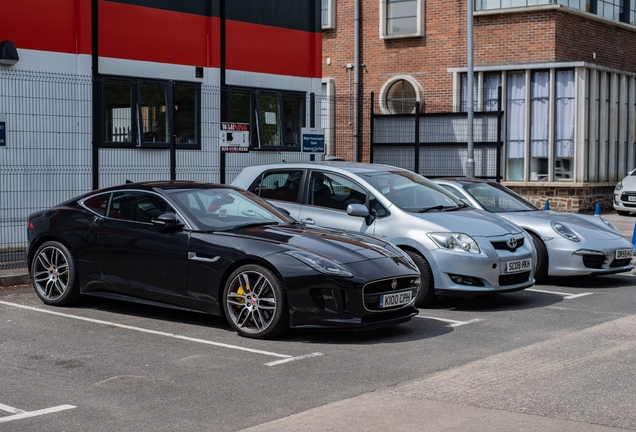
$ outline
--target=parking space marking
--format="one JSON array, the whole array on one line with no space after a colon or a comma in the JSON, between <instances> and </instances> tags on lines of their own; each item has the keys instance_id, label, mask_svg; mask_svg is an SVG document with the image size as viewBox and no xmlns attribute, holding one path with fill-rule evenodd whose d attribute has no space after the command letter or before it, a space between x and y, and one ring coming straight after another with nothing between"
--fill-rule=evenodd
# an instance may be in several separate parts
<instances>
[{"instance_id":1,"label":"parking space marking","mask_svg":"<svg viewBox=\"0 0 636 432\"><path fill-rule=\"evenodd\" d=\"M300 360L313 357L320 356L324 355L325 354L320 352L316 352L314 353L308 354L300 356L287 358L286 359L273 361L274 362L265 363L266 366L275 366L280 364L287 363L293 361Z\"/></svg>"},{"instance_id":2,"label":"parking space marking","mask_svg":"<svg viewBox=\"0 0 636 432\"><path fill-rule=\"evenodd\" d=\"M5 417L0 417L0 423L4 423L16 420L21 419L38 416L42 415L76 408L76 406L70 405L62 405L55 407L34 411L29 412L8 406L6 405L0 404L0 409L7 412L14 413L14 415Z\"/></svg>"},{"instance_id":3,"label":"parking space marking","mask_svg":"<svg viewBox=\"0 0 636 432\"><path fill-rule=\"evenodd\" d=\"M572 299L590 295L594 294L592 293L588 293L590 292L577 294L565 293L550 291L534 289L527 288L526 291L531 291L535 292L552 294L559 295L563 296L564 299Z\"/></svg>"},{"instance_id":4,"label":"parking space marking","mask_svg":"<svg viewBox=\"0 0 636 432\"><path fill-rule=\"evenodd\" d=\"M428 316L426 316L416 315L417 318L429 319L436 320L448 323L450 324L446 327L458 327L464 325L482 321L482 319L474 319L467 321L459 321Z\"/></svg>"},{"instance_id":5,"label":"parking space marking","mask_svg":"<svg viewBox=\"0 0 636 432\"><path fill-rule=\"evenodd\" d=\"M249 348L201 339L148 329L95 319L72 315L64 313L47 310L29 306L2 301L0 303L9 306L21 308L33 311L55 315L84 321L104 325L141 332L193 342L242 351L286 359L288 361L299 358L294 356L266 351ZM318 355L323 355L323 353L313 353L304 356L300 356L300 358L306 358Z\"/></svg>"}]
</instances>

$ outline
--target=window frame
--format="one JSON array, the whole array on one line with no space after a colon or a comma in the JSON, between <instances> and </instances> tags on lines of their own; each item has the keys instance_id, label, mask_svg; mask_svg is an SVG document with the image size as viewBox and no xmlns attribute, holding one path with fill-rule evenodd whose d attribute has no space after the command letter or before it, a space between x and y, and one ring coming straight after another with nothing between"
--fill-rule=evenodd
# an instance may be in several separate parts
<instances>
[{"instance_id":1,"label":"window frame","mask_svg":"<svg viewBox=\"0 0 636 432\"><path fill-rule=\"evenodd\" d=\"M425 34L425 10L424 6L425 4L424 0L397 0L399 1L416 1L416 31L413 33L406 33L390 34L388 31L388 8L390 3L395 0L379 0L379 39L397 39L404 38L423 37Z\"/></svg>"},{"instance_id":2,"label":"window frame","mask_svg":"<svg viewBox=\"0 0 636 432\"><path fill-rule=\"evenodd\" d=\"M230 122L245 122L249 116L249 151L287 151L302 152L301 137L302 128L306 127L308 119L307 92L259 88L253 88L233 86L227 88L226 98L227 102L227 109ZM260 95L271 95L277 97L277 127L281 143L268 145L263 143L263 115L267 111L262 111ZM232 95L243 95L248 97L243 100L249 105L249 113L245 113L245 107L237 109L232 106ZM286 112L286 99L293 102L295 100L298 104L299 112L295 113ZM287 145L287 131L298 134L293 139L294 145ZM299 125L294 121L298 117ZM240 117L233 117L236 113ZM288 129L291 123L291 131Z\"/></svg>"},{"instance_id":3,"label":"window frame","mask_svg":"<svg viewBox=\"0 0 636 432\"><path fill-rule=\"evenodd\" d=\"M103 76L100 85L100 99L101 123L99 144L101 148L120 148L169 149L174 141L175 148L181 150L201 150L201 115L202 109L201 84L194 82L150 79L139 77ZM109 121L107 116L108 110L106 104L110 102L106 100L107 94L106 87L110 84L118 84L124 86L128 86L130 98L128 107L123 109L130 109L130 117L122 119L124 124L128 122L131 140L122 141L108 140ZM141 92L144 87L151 87L164 88L165 102L165 141L152 142L144 140L144 135L142 123L147 116L143 114L146 108L152 108L143 105ZM194 98L192 110L193 124L193 137L189 138L192 143L183 143L175 136L178 120L178 108L175 104L176 98L175 92L180 89L189 89L194 90Z\"/></svg>"},{"instance_id":4,"label":"window frame","mask_svg":"<svg viewBox=\"0 0 636 432\"><path fill-rule=\"evenodd\" d=\"M323 30L336 29L336 0L321 0L321 27ZM326 10L322 7L326 2ZM326 22L322 19L326 16L327 21Z\"/></svg>"}]
</instances>

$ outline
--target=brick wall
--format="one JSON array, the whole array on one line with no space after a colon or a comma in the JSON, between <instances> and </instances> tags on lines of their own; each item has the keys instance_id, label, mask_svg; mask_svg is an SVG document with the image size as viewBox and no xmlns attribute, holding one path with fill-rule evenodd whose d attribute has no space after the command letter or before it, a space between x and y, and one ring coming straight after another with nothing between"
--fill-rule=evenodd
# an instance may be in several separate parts
<instances>
[{"instance_id":1,"label":"brick wall","mask_svg":"<svg viewBox=\"0 0 636 432\"><path fill-rule=\"evenodd\" d=\"M600 19L592 19L578 12L567 12L555 5L501 13L496 12L478 13L474 19L474 65L583 61L617 69L636 71L636 27ZM452 106L452 75L446 69L466 66L466 0L426 0L425 14L425 37L383 40L379 38L379 2L375 0L361 0L361 61L364 65L360 74L361 93L379 92L383 84L394 74L408 74L418 80L424 90L426 104ZM349 76L345 64L354 62L354 19L353 0L337 0L336 29L323 31L323 77L335 77L337 94L348 93ZM327 65L326 57L331 58L331 65ZM353 86L353 71L350 79Z\"/></svg>"}]
</instances>

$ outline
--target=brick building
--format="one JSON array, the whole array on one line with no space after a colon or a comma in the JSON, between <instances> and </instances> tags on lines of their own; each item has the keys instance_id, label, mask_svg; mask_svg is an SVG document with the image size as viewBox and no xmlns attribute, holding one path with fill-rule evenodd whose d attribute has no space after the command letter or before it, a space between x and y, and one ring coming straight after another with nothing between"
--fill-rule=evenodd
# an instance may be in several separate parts
<instances>
[{"instance_id":1,"label":"brick building","mask_svg":"<svg viewBox=\"0 0 636 432\"><path fill-rule=\"evenodd\" d=\"M617 181L636 166L636 35L636 0L476 0L474 4L473 33L474 111L496 110L497 88L502 89L503 129L502 171L504 183L540 205L549 197L553 209L584 212L593 210L598 201L607 209L611 208L612 191ZM351 96L354 89L362 97L375 93L376 111L386 114L410 113L418 100L423 112L449 112L467 110L467 2L443 0L323 0L323 88L337 96ZM361 128L369 127L367 118L360 116ZM361 159L369 156L361 151Z\"/></svg>"}]
</instances>

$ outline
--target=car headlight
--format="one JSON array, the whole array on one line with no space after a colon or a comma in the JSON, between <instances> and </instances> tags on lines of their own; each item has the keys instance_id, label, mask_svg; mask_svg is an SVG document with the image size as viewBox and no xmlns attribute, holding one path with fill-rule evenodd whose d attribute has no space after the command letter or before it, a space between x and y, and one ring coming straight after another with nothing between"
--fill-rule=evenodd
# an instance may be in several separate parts
<instances>
[{"instance_id":1,"label":"car headlight","mask_svg":"<svg viewBox=\"0 0 636 432\"><path fill-rule=\"evenodd\" d=\"M619 191L623 189L623 187L622 182L618 182L615 187L615 191Z\"/></svg>"},{"instance_id":2,"label":"car headlight","mask_svg":"<svg viewBox=\"0 0 636 432\"><path fill-rule=\"evenodd\" d=\"M616 233L621 234L617 227L611 222L601 217L599 219L609 227L616 232Z\"/></svg>"},{"instance_id":3,"label":"car headlight","mask_svg":"<svg viewBox=\"0 0 636 432\"><path fill-rule=\"evenodd\" d=\"M575 242L579 242L580 240L579 236L572 230L566 226L558 222L553 221L551 224L553 230L563 237L571 241Z\"/></svg>"},{"instance_id":4,"label":"car headlight","mask_svg":"<svg viewBox=\"0 0 636 432\"><path fill-rule=\"evenodd\" d=\"M475 253L480 254L480 248L473 238L466 234L460 233L454 233L427 233L428 237L436 243L438 247L455 251Z\"/></svg>"},{"instance_id":5,"label":"car headlight","mask_svg":"<svg viewBox=\"0 0 636 432\"><path fill-rule=\"evenodd\" d=\"M334 261L309 252L301 251L286 251L286 253L322 273L342 277L353 277L353 274L347 270L344 266Z\"/></svg>"}]
</instances>

